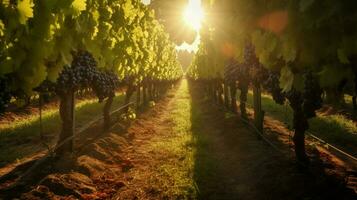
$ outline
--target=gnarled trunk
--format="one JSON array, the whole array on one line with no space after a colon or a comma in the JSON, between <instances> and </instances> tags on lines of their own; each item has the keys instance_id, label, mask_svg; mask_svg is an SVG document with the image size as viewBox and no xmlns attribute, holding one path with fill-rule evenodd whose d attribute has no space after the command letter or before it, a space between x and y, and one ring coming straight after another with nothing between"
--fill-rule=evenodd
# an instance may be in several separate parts
<instances>
[{"instance_id":1,"label":"gnarled trunk","mask_svg":"<svg viewBox=\"0 0 357 200\"><path fill-rule=\"evenodd\" d=\"M56 154L60 156L68 152L72 152L73 150L73 139L69 140L67 139L74 135L74 93L72 90L60 95L60 106L59 110L60 116L62 123L62 128L60 134L59 139L57 143L58 149L56 150Z\"/></svg>"},{"instance_id":2,"label":"gnarled trunk","mask_svg":"<svg viewBox=\"0 0 357 200\"><path fill-rule=\"evenodd\" d=\"M296 158L301 162L306 163L304 164L308 163L308 158L306 154L305 147L305 132L308 128L308 122L303 112L301 107L299 108L295 108L294 111L294 130L295 128L293 139L295 150Z\"/></svg>"},{"instance_id":3,"label":"gnarled trunk","mask_svg":"<svg viewBox=\"0 0 357 200\"><path fill-rule=\"evenodd\" d=\"M296 157L298 161L304 164L308 164L309 161L305 151L305 132L308 128L309 127L307 118L304 112L303 107L303 98L301 93L295 90L292 90L288 96L288 99L290 103L290 106L293 110L293 122L294 134L293 139Z\"/></svg>"},{"instance_id":4,"label":"gnarled trunk","mask_svg":"<svg viewBox=\"0 0 357 200\"><path fill-rule=\"evenodd\" d=\"M253 91L254 101L254 121L255 125L260 132L263 132L264 113L262 110L261 101L261 90L260 85L254 85Z\"/></svg>"}]
</instances>

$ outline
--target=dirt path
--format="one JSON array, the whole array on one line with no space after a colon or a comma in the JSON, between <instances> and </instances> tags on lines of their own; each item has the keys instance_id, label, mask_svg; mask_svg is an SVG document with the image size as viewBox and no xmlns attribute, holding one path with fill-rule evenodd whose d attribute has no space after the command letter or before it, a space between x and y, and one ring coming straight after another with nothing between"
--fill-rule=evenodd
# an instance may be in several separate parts
<instances>
[{"instance_id":1,"label":"dirt path","mask_svg":"<svg viewBox=\"0 0 357 200\"><path fill-rule=\"evenodd\" d=\"M310 173L299 171L292 160L277 152L254 135L238 118L221 110L209 103L198 88L189 87L185 79L175 94L167 103L158 105L152 113L132 126L129 131L134 137L131 148L125 152L135 165L125 176L127 186L118 191L114 199L213 199L218 200L231 199L344 199L344 191L323 172L319 173Z\"/></svg>"}]
</instances>

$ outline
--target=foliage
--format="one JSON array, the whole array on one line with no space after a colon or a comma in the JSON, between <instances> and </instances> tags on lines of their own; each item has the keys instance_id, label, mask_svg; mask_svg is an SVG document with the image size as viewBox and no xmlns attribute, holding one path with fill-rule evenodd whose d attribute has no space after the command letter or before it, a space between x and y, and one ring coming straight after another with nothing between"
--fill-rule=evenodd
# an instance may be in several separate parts
<instances>
[{"instance_id":1,"label":"foliage","mask_svg":"<svg viewBox=\"0 0 357 200\"><path fill-rule=\"evenodd\" d=\"M174 44L170 40L163 27L155 18L154 11L137 0L68 0L64 1L50 0L46 1L40 0L20 0L16 1L0 1L0 61L2 65L0 69L0 77L11 76L12 80L7 88L11 88L12 91L21 91L29 95L33 94L33 89L38 87L45 80L53 82L60 81L60 75L73 68L70 64L75 57L74 52L87 51L92 55L98 69L102 74L91 74L97 78L109 72L115 73L120 82L130 81L137 85L145 79L160 81L169 81L178 79L183 73L178 62ZM70 87L77 87L75 83ZM99 86L97 83L97 94ZM91 77L87 81L92 81Z\"/></svg>"},{"instance_id":2,"label":"foliage","mask_svg":"<svg viewBox=\"0 0 357 200\"><path fill-rule=\"evenodd\" d=\"M334 84L338 84L342 79L350 77L355 62L353 58L357 53L357 29L354 25L357 21L357 3L352 0L341 1L337 2L332 0L321 2L313 0L286 1L281 0L267 1L260 0L256 1L242 0L224 0L218 1L206 0L205 2L210 18L207 29L203 30L211 43L216 43L216 56L223 58L228 54L218 51L228 44L232 47L232 55L241 61L246 44L251 43L255 48L255 52L261 64L268 69L275 71L281 71L282 76L279 84L286 92L293 88L302 89L301 82L295 80L303 73L310 71L319 75L322 86ZM217 77L219 73L215 72L210 75ZM207 53L207 48L200 51ZM206 48L204 44L200 48ZM209 43L204 39L204 43Z\"/></svg>"}]
</instances>

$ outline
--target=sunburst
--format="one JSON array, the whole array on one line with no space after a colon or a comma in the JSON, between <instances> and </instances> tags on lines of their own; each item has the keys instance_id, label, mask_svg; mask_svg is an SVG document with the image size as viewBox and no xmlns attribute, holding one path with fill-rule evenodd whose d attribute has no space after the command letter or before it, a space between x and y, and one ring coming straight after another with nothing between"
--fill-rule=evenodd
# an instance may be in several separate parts
<instances>
[{"instance_id":1,"label":"sunburst","mask_svg":"<svg viewBox=\"0 0 357 200\"><path fill-rule=\"evenodd\" d=\"M186 23L194 29L194 30L199 31L202 25L202 23L204 19L204 13L203 9L201 5L201 1L199 0L189 0L189 2L183 14L183 18L185 22Z\"/></svg>"}]
</instances>

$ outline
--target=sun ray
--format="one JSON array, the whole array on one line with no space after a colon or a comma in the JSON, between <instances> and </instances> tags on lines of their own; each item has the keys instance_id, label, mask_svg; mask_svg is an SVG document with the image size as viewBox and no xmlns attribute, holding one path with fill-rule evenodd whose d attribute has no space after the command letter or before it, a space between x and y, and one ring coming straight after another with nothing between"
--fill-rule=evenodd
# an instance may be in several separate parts
<instances>
[{"instance_id":1,"label":"sun ray","mask_svg":"<svg viewBox=\"0 0 357 200\"><path fill-rule=\"evenodd\" d=\"M191 44L187 44L189 43L185 42L182 44L177 46L176 49L179 51L183 51L185 50L189 52L196 52L200 43L200 34L199 34L202 24L204 20L204 11L201 4L201 0L189 0L188 4L186 8L183 13L183 17L184 23L185 23L196 31L197 35L193 43Z\"/></svg>"},{"instance_id":2,"label":"sun ray","mask_svg":"<svg viewBox=\"0 0 357 200\"><path fill-rule=\"evenodd\" d=\"M185 10L184 11L183 16L185 23L186 23L194 29L194 30L199 31L201 27L203 19L204 19L204 12L201 5L201 1L199 0L189 0L189 2Z\"/></svg>"}]
</instances>

